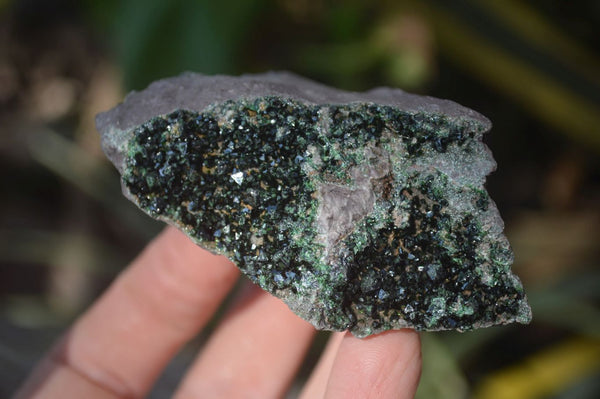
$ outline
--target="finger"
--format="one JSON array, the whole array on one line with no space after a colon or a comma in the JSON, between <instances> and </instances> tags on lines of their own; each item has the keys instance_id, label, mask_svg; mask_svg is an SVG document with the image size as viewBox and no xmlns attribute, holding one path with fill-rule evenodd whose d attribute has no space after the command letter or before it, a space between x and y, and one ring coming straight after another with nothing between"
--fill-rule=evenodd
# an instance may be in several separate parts
<instances>
[{"instance_id":1,"label":"finger","mask_svg":"<svg viewBox=\"0 0 600 399\"><path fill-rule=\"evenodd\" d=\"M323 398L325 393L328 381L335 358L342 341L345 335L343 332L336 332L331 335L325 349L318 362L315 368L312 372L300 395L300 399L306 399Z\"/></svg>"},{"instance_id":2,"label":"finger","mask_svg":"<svg viewBox=\"0 0 600 399\"><path fill-rule=\"evenodd\" d=\"M149 390L157 376L180 347L198 332L211 316L238 276L238 270L226 258L213 255L195 245L181 233L169 228L156 238L95 304L80 319L69 332L59 353L51 361L73 370L90 381L90 385L97 385L121 397L141 397ZM48 371L45 380L51 380L53 371ZM43 381L36 391L43 392L44 386Z\"/></svg>"},{"instance_id":3,"label":"finger","mask_svg":"<svg viewBox=\"0 0 600 399\"><path fill-rule=\"evenodd\" d=\"M175 397L179 399L188 398L278 398L283 396L302 361L314 333L314 328L308 323L292 313L282 301L264 292L260 291L244 304L236 309L223 320L184 379Z\"/></svg>"},{"instance_id":4,"label":"finger","mask_svg":"<svg viewBox=\"0 0 600 399\"><path fill-rule=\"evenodd\" d=\"M23 389L15 394L14 399L35 399L72 398L114 399L118 399L117 394L99 385L80 374L70 367L63 364L58 364L47 359L38 367L39 374L46 376L41 380L37 380L44 383L36 386L30 385L28 389Z\"/></svg>"},{"instance_id":5,"label":"finger","mask_svg":"<svg viewBox=\"0 0 600 399\"><path fill-rule=\"evenodd\" d=\"M397 331L391 331L367 338L359 339L347 333L340 346L332 368L326 392L325 398L413 398L417 388L421 367L421 356L419 335L413 330L404 329Z\"/></svg>"}]
</instances>

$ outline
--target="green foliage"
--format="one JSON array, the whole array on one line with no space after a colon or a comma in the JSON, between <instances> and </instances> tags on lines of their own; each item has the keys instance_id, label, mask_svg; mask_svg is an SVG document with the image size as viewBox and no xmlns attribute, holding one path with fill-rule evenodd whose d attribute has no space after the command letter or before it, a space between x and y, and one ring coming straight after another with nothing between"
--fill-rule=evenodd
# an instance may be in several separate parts
<instances>
[{"instance_id":1,"label":"green foliage","mask_svg":"<svg viewBox=\"0 0 600 399\"><path fill-rule=\"evenodd\" d=\"M210 74L221 73L240 73L238 55L241 46L247 38L248 29L256 24L256 19L265 4L265 0L226 0L217 2L209 0L126 0L119 2L89 2L92 14L98 16L97 20L110 26L111 38L123 71L125 87L129 89L141 89L152 81L162 77L179 74L183 71L188 70Z\"/></svg>"}]
</instances>

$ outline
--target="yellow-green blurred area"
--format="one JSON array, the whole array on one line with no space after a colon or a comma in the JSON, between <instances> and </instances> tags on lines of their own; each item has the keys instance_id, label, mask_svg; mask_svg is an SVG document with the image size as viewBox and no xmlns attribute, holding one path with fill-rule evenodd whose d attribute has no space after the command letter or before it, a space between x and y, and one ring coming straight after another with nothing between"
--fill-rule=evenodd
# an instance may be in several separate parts
<instances>
[{"instance_id":1,"label":"yellow-green blurred area","mask_svg":"<svg viewBox=\"0 0 600 399\"><path fill-rule=\"evenodd\" d=\"M514 271L522 278L533 309L533 322L529 326L513 325L463 333L423 333L424 368L418 398L600 398L600 31L600 2L596 0L504 0L336 1L314 0L112 0L96 1L4 0L0 2L0 252L0 397L8 397L53 340L107 285L161 227L120 196L119 176L101 153L93 115L117 104L130 89L142 89L153 80L191 70L211 74L235 74L284 69L345 89L362 90L378 85L395 86L409 91L451 99L487 115L495 125L486 139L500 167L486 184L505 220L506 231L515 251ZM170 365L151 397L165 397L202 341L202 336ZM313 365L326 335L321 334L303 369ZM303 371L289 396L293 397L307 370Z\"/></svg>"}]
</instances>

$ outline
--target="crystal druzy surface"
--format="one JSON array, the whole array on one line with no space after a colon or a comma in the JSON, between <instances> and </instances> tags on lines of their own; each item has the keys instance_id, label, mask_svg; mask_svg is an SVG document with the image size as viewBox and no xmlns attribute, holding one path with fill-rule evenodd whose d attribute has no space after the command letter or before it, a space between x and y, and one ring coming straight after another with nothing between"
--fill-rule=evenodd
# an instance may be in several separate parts
<instances>
[{"instance_id":1,"label":"crystal druzy surface","mask_svg":"<svg viewBox=\"0 0 600 399\"><path fill-rule=\"evenodd\" d=\"M237 78L212 78L189 74L150 86L145 92L131 94L122 105L98 118L104 148L121 172L124 193L149 215L177 226L201 246L230 258L249 278L264 289L283 299L292 310L321 329L351 330L357 337L408 326L419 330L470 329L515 321L525 323L532 317L520 280L509 271L513 258L498 212L483 186L486 175L496 166L480 137L491 127L485 118L454 103L383 89L362 94L336 91L290 74L270 74ZM158 105L161 112L149 116L147 108L156 113L155 95L169 96L174 92L187 97L186 104ZM196 92L189 94L194 85L185 85L185 79L196 82Z\"/></svg>"}]
</instances>

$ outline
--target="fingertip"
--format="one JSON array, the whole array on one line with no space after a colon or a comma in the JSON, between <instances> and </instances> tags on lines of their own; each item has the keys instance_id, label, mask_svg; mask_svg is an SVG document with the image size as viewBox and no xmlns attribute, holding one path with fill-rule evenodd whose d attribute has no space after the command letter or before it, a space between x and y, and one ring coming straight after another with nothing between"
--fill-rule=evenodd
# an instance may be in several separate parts
<instances>
[{"instance_id":1,"label":"fingertip","mask_svg":"<svg viewBox=\"0 0 600 399\"><path fill-rule=\"evenodd\" d=\"M332 369L325 397L330 398L354 397L361 398L410 398L414 397L420 376L421 364L421 354L420 337L414 330L405 329L386 332L361 339L347 333L341 344Z\"/></svg>"}]
</instances>

